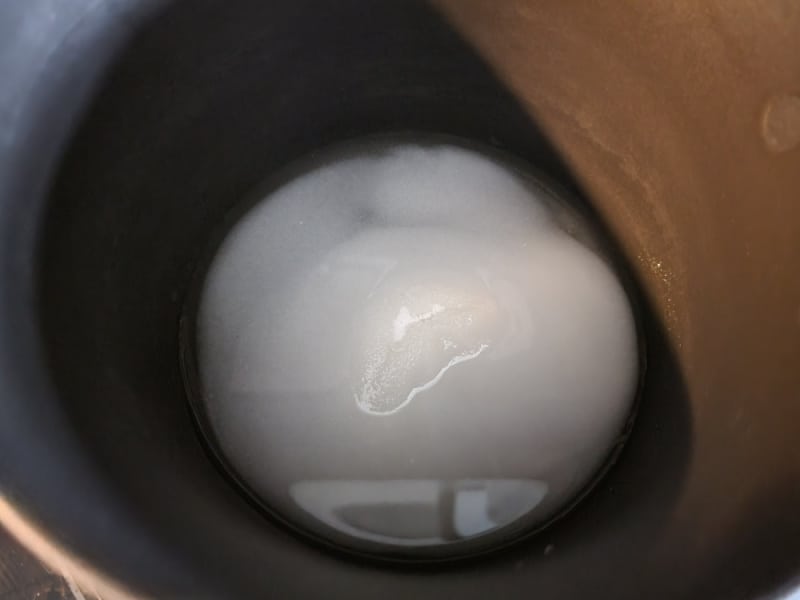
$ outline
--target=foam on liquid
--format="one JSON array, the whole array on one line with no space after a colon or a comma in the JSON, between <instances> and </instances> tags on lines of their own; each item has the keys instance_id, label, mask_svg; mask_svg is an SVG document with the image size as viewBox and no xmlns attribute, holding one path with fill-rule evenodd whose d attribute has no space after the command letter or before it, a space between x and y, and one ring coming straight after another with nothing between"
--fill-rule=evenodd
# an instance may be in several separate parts
<instances>
[{"instance_id":1,"label":"foam on liquid","mask_svg":"<svg viewBox=\"0 0 800 600\"><path fill-rule=\"evenodd\" d=\"M199 303L196 336L197 363L206 419L225 461L271 510L313 534L358 550L453 553L482 549L549 519L573 500L607 459L628 418L635 395L638 366L634 318L626 294L592 238L587 224L540 186L485 155L456 146L371 142L312 160L304 174L279 187L247 213L226 236L208 272Z\"/></svg>"}]
</instances>

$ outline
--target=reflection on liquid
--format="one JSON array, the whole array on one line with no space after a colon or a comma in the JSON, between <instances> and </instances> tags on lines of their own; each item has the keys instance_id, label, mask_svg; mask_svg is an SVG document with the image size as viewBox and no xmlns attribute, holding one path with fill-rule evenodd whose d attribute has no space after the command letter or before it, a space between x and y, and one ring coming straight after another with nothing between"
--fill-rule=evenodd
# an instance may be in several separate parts
<instances>
[{"instance_id":1,"label":"reflection on liquid","mask_svg":"<svg viewBox=\"0 0 800 600\"><path fill-rule=\"evenodd\" d=\"M457 541L485 534L512 523L532 512L546 496L549 487L543 481L510 479L461 480L452 482L421 480L354 481L303 481L291 485L290 493L294 501L305 511L326 525L345 535L380 543L407 546L425 546Z\"/></svg>"},{"instance_id":2,"label":"reflection on liquid","mask_svg":"<svg viewBox=\"0 0 800 600\"><path fill-rule=\"evenodd\" d=\"M470 282L458 281L459 285L442 286L443 275L439 274L424 285L409 284L409 277L397 268L391 277L384 277L386 282L372 290L362 326L357 330L353 367L357 385L354 395L358 407L369 415L392 415L406 406L417 396L435 387L454 366L478 358L490 345L491 331L498 328L499 310L487 288L476 276Z\"/></svg>"}]
</instances>

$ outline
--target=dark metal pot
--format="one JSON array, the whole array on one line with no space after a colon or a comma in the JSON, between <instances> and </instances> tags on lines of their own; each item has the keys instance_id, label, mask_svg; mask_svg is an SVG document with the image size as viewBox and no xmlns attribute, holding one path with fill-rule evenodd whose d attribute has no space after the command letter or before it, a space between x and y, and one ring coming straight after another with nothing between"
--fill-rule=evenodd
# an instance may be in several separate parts
<instances>
[{"instance_id":1,"label":"dark metal pot","mask_svg":"<svg viewBox=\"0 0 800 600\"><path fill-rule=\"evenodd\" d=\"M800 575L800 104L800 5L790 0L628 3L605 7L545 0L322 1L3 0L0 14L0 520L36 552L105 594L167 597L628 598L747 599L786 593ZM261 513L213 465L193 426L179 370L178 323L188 287L209 235L230 207L270 173L327 143L364 134L410 130L456 135L514 153L583 196L615 240L644 297L648 371L636 427L616 466L575 511L545 531L482 560L410 568L362 561L307 543Z\"/></svg>"}]
</instances>

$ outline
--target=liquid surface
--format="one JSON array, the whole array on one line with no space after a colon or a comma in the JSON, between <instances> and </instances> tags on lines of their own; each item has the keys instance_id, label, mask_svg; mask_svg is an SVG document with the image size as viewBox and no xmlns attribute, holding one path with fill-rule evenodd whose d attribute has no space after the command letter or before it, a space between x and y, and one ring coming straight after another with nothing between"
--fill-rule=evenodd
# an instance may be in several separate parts
<instances>
[{"instance_id":1,"label":"liquid surface","mask_svg":"<svg viewBox=\"0 0 800 600\"><path fill-rule=\"evenodd\" d=\"M322 538L360 551L443 556L482 550L547 521L571 502L606 462L629 417L637 386L637 345L634 318L625 293L583 221L540 186L487 156L457 146L366 143L311 160L304 174L279 187L247 213L225 237L206 276L198 308L195 351L206 426L229 467L278 516Z\"/></svg>"}]
</instances>

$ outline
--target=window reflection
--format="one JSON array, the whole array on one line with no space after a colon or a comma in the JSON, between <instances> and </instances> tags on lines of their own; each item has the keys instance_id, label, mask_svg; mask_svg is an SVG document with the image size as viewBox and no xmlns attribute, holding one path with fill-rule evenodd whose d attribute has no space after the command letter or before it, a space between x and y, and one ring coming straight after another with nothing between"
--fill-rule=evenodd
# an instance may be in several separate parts
<instances>
[{"instance_id":1,"label":"window reflection","mask_svg":"<svg viewBox=\"0 0 800 600\"><path fill-rule=\"evenodd\" d=\"M547 494L548 484L535 480L511 479L471 479L452 482L416 479L410 480L359 481L325 480L299 482L291 486L290 493L295 502L305 511L339 532L366 540L397 545L416 546L446 543L482 535L509 524L534 511Z\"/></svg>"}]
</instances>

